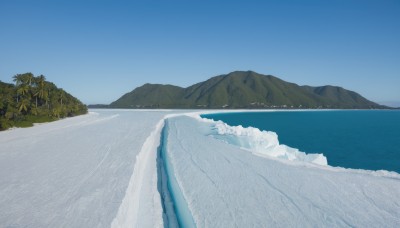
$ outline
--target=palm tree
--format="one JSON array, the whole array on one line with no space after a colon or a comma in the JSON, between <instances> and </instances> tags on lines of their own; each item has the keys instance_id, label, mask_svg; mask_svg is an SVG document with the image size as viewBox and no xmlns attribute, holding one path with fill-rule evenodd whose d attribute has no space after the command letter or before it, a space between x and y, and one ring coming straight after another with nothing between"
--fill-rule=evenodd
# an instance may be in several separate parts
<instances>
[{"instance_id":1,"label":"palm tree","mask_svg":"<svg viewBox=\"0 0 400 228\"><path fill-rule=\"evenodd\" d=\"M23 77L22 74L18 74L13 76L13 80L16 84L16 86L18 86L22 83L23 79L22 81Z\"/></svg>"},{"instance_id":2,"label":"palm tree","mask_svg":"<svg viewBox=\"0 0 400 228\"><path fill-rule=\"evenodd\" d=\"M49 100L50 102L50 89L48 85L46 83L45 85L45 96L43 98L45 101L45 103L48 109L50 109Z\"/></svg>"},{"instance_id":3,"label":"palm tree","mask_svg":"<svg viewBox=\"0 0 400 228\"><path fill-rule=\"evenodd\" d=\"M20 113L23 109L26 113L28 111L29 103L29 99L25 98L23 98L18 104L18 110Z\"/></svg>"},{"instance_id":4,"label":"palm tree","mask_svg":"<svg viewBox=\"0 0 400 228\"><path fill-rule=\"evenodd\" d=\"M22 75L23 79L23 83L24 83L30 86L32 85L32 81L33 82L35 77L34 76L32 73L26 73Z\"/></svg>"},{"instance_id":5,"label":"palm tree","mask_svg":"<svg viewBox=\"0 0 400 228\"><path fill-rule=\"evenodd\" d=\"M39 89L37 88L35 88L33 95L35 98L35 108L37 108L38 104Z\"/></svg>"},{"instance_id":6,"label":"palm tree","mask_svg":"<svg viewBox=\"0 0 400 228\"><path fill-rule=\"evenodd\" d=\"M21 94L21 98L17 104L18 111L21 112L23 109L26 113L27 112L29 105L30 100L24 95L28 95L29 93L29 86L27 84L23 84L18 87L20 88L17 88L17 93Z\"/></svg>"},{"instance_id":7,"label":"palm tree","mask_svg":"<svg viewBox=\"0 0 400 228\"><path fill-rule=\"evenodd\" d=\"M41 76L36 77L36 83L39 85L43 86L43 88L46 80L46 77L43 75L39 75Z\"/></svg>"},{"instance_id":8,"label":"palm tree","mask_svg":"<svg viewBox=\"0 0 400 228\"><path fill-rule=\"evenodd\" d=\"M29 86L27 84L23 84L21 85L17 88L17 92L22 95L24 95L28 94L29 90Z\"/></svg>"},{"instance_id":9,"label":"palm tree","mask_svg":"<svg viewBox=\"0 0 400 228\"><path fill-rule=\"evenodd\" d=\"M61 106L63 105L63 100L65 97L65 91L62 89L60 89L58 96L59 94L59 98Z\"/></svg>"},{"instance_id":10,"label":"palm tree","mask_svg":"<svg viewBox=\"0 0 400 228\"><path fill-rule=\"evenodd\" d=\"M34 95L36 98L36 108L37 106L37 99L38 97L43 100L47 100L45 101L47 102L48 93L46 87L45 80L46 80L45 76L41 75L35 78L35 84L37 85L36 92Z\"/></svg>"},{"instance_id":11,"label":"palm tree","mask_svg":"<svg viewBox=\"0 0 400 228\"><path fill-rule=\"evenodd\" d=\"M23 81L23 76L22 74L18 74L13 76L13 80L15 83L17 88ZM19 96L18 91L17 89L17 93L16 100L18 104L19 101Z\"/></svg>"}]
</instances>

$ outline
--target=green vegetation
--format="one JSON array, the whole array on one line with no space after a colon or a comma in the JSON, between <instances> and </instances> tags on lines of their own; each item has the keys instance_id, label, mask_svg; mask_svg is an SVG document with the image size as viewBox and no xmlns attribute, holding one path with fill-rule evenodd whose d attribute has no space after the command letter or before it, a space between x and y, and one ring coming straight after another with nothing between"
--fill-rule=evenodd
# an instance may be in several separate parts
<instances>
[{"instance_id":1,"label":"green vegetation","mask_svg":"<svg viewBox=\"0 0 400 228\"><path fill-rule=\"evenodd\" d=\"M50 82L46 81L45 76L41 75L36 77L31 73L26 73L24 74L17 74L12 78L16 85L5 83L0 81L0 130L4 130L13 127L29 127L33 125L33 123L39 123L53 121L58 119L87 113L87 107L83 104L79 100Z\"/></svg>"},{"instance_id":2,"label":"green vegetation","mask_svg":"<svg viewBox=\"0 0 400 228\"><path fill-rule=\"evenodd\" d=\"M350 109L372 109L387 108L366 99L360 95L352 91L346 90L340 87L330 86L314 87L306 86L302 86L284 81L276 77L269 75L263 75L250 71L239 71L214 77L186 88L177 87L172 85L146 84L131 91L109 105L109 107L114 108L233 108L274 108L327 108Z\"/></svg>"}]
</instances>

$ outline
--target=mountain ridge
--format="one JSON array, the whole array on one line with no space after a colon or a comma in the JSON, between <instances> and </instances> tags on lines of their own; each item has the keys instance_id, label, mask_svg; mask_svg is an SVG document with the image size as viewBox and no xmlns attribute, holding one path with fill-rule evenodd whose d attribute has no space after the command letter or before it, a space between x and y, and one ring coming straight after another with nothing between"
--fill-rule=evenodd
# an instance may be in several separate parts
<instances>
[{"instance_id":1,"label":"mountain ridge","mask_svg":"<svg viewBox=\"0 0 400 228\"><path fill-rule=\"evenodd\" d=\"M108 106L111 108L229 108L233 109L242 108L327 108L350 109L382 109L387 107L368 100L357 93L338 86L327 85L314 87L305 85L301 86L295 83L285 81L272 75L265 75L257 73L253 71L235 71L228 74L220 75L212 77L205 81L194 84L185 88L173 85L153 84L147 83L125 94Z\"/></svg>"}]
</instances>

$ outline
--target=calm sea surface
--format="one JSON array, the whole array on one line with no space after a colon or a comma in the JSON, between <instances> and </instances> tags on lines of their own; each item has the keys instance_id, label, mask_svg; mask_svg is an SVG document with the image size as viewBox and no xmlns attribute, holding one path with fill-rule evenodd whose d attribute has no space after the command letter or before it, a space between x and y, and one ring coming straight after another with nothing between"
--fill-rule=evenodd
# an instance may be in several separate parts
<instances>
[{"instance_id":1,"label":"calm sea surface","mask_svg":"<svg viewBox=\"0 0 400 228\"><path fill-rule=\"evenodd\" d=\"M400 111L381 110L379 111L292 111L234 113L229 113L206 115L202 115L204 117L222 121L232 126L239 125L246 127L250 126L265 130L277 132L280 143L299 149L304 152L309 153L322 153L327 157L329 165L350 168L376 170L384 169L400 173Z\"/></svg>"}]
</instances>

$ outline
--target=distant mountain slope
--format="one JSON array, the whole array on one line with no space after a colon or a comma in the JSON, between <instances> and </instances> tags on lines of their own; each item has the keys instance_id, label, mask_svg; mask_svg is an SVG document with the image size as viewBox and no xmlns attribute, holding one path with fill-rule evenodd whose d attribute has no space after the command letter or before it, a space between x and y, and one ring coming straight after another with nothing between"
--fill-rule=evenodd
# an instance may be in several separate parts
<instances>
[{"instance_id":1,"label":"distant mountain slope","mask_svg":"<svg viewBox=\"0 0 400 228\"><path fill-rule=\"evenodd\" d=\"M356 93L339 87L331 86L312 87L310 86L300 86L296 84L284 81L276 77L269 75L264 75L249 71L237 71L228 74L214 77L186 88L171 85L147 84L137 88L110 104L110 108L355 108L359 109L380 108L386 107L368 100Z\"/></svg>"},{"instance_id":2,"label":"distant mountain slope","mask_svg":"<svg viewBox=\"0 0 400 228\"><path fill-rule=\"evenodd\" d=\"M119 99L115 102L113 102L111 106L121 108L133 108L145 106L155 108L172 108L178 104L183 94L183 88L171 85L151 84L144 84L144 85L135 89L131 92L124 95Z\"/></svg>"}]
</instances>

